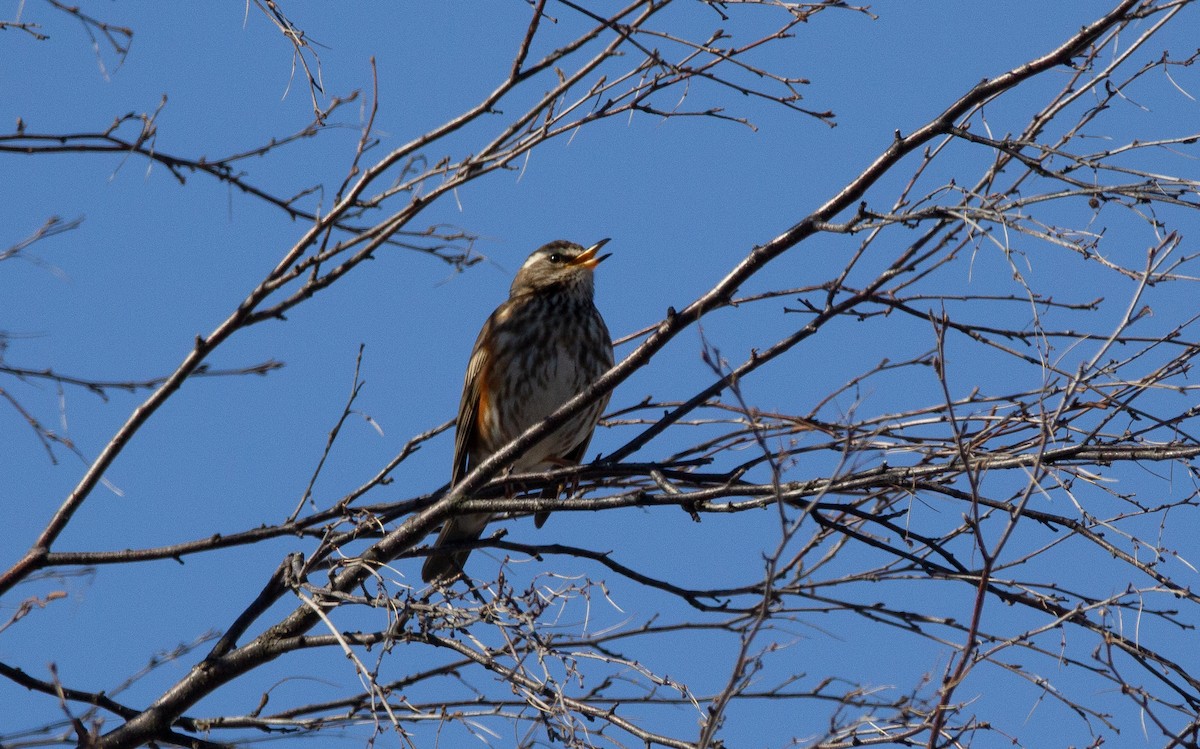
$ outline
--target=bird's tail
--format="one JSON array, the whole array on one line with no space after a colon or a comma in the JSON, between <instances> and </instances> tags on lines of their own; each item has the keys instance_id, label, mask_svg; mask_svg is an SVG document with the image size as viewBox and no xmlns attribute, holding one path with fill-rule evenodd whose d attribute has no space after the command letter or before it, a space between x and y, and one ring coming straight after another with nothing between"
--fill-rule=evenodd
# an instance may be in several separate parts
<instances>
[{"instance_id":1,"label":"bird's tail","mask_svg":"<svg viewBox=\"0 0 1200 749\"><path fill-rule=\"evenodd\" d=\"M564 488L563 484L554 485L546 487L540 494L541 498L558 500ZM549 510L535 512L534 517L535 527L540 530L548 519L550 514Z\"/></svg>"},{"instance_id":2,"label":"bird's tail","mask_svg":"<svg viewBox=\"0 0 1200 749\"><path fill-rule=\"evenodd\" d=\"M448 585L464 574L463 567L471 552L471 548L456 548L479 539L490 519L490 515L485 512L449 518L444 525L433 547L422 568L422 577L425 582L443 585Z\"/></svg>"}]
</instances>

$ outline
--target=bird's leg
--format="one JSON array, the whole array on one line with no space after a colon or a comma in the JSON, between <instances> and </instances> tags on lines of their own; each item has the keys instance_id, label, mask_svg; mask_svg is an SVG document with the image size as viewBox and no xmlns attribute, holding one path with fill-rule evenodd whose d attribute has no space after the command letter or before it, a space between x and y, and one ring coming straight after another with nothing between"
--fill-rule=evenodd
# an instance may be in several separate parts
<instances>
[{"instance_id":1,"label":"bird's leg","mask_svg":"<svg viewBox=\"0 0 1200 749\"><path fill-rule=\"evenodd\" d=\"M542 462L557 467L566 467L578 465L577 461L558 457L548 457ZM542 498L552 498L557 501L564 488L564 484L558 483L552 487L548 486L541 493ZM534 514L535 527L541 528L549 517L549 511L541 511ZM578 491L579 477L575 476L571 480L571 486L568 497Z\"/></svg>"},{"instance_id":2,"label":"bird's leg","mask_svg":"<svg viewBox=\"0 0 1200 749\"><path fill-rule=\"evenodd\" d=\"M524 492L524 485L519 482L515 483L509 480L514 471L514 466L509 466L504 473L504 498L511 499L519 492Z\"/></svg>"},{"instance_id":3,"label":"bird's leg","mask_svg":"<svg viewBox=\"0 0 1200 749\"><path fill-rule=\"evenodd\" d=\"M556 457L547 457L544 462L552 465L553 467L560 468L570 467L579 465L577 462L569 459ZM572 477L569 481L570 486L567 495L569 497L575 494L578 490L580 481L580 477L577 475ZM554 496L557 498L567 486L561 482L555 487Z\"/></svg>"}]
</instances>

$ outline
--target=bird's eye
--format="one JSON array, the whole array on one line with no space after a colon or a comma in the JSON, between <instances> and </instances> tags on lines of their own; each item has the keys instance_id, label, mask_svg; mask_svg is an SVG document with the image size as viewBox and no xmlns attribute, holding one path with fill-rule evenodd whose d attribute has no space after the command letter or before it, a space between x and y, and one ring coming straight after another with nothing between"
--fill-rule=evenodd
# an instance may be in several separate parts
<instances>
[{"instance_id":1,"label":"bird's eye","mask_svg":"<svg viewBox=\"0 0 1200 749\"><path fill-rule=\"evenodd\" d=\"M565 261L565 257L562 253L554 252L548 256L548 260L552 263L559 264Z\"/></svg>"}]
</instances>

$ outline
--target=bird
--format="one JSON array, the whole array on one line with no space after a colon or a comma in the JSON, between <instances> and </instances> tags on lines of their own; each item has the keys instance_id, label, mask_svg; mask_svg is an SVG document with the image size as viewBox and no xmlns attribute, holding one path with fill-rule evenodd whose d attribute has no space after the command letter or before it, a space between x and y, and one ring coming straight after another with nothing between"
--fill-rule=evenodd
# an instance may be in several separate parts
<instances>
[{"instance_id":1,"label":"bird","mask_svg":"<svg viewBox=\"0 0 1200 749\"><path fill-rule=\"evenodd\" d=\"M565 240L551 241L532 252L515 275L508 298L494 310L482 327L469 359L456 421L456 435L450 487L457 485L473 468L589 386L614 364L613 345L607 326L594 303L594 268L611 254L598 255L608 238L587 247ZM509 467L511 471L531 471L581 463L610 395L606 393L528 450ZM465 576L464 565L471 550L462 546L478 539L493 516L489 513L473 513L448 517L423 566L422 579L428 583L447 585ZM547 488L542 495L556 497L561 487ZM536 527L542 527L548 513L535 515Z\"/></svg>"}]
</instances>

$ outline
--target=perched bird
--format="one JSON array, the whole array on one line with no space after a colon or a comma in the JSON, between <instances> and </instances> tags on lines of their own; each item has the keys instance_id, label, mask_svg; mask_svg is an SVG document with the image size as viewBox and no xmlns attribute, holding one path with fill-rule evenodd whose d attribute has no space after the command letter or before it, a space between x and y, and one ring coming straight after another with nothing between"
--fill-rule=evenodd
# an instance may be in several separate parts
<instances>
[{"instance_id":1,"label":"perched bird","mask_svg":"<svg viewBox=\"0 0 1200 749\"><path fill-rule=\"evenodd\" d=\"M607 238L587 248L564 240L553 241L532 252L513 279L509 298L489 316L477 338L468 364L458 415L451 485L456 485L475 466L589 386L614 363L610 333L593 302L593 269L609 255L598 255ZM510 468L519 472L580 463L607 402L606 394L524 453ZM446 585L461 576L470 549L451 548L478 539L492 516L488 512L449 517L422 569L423 580ZM538 528L546 521L544 512L535 517ZM557 488L548 490L543 496L556 496Z\"/></svg>"}]
</instances>

